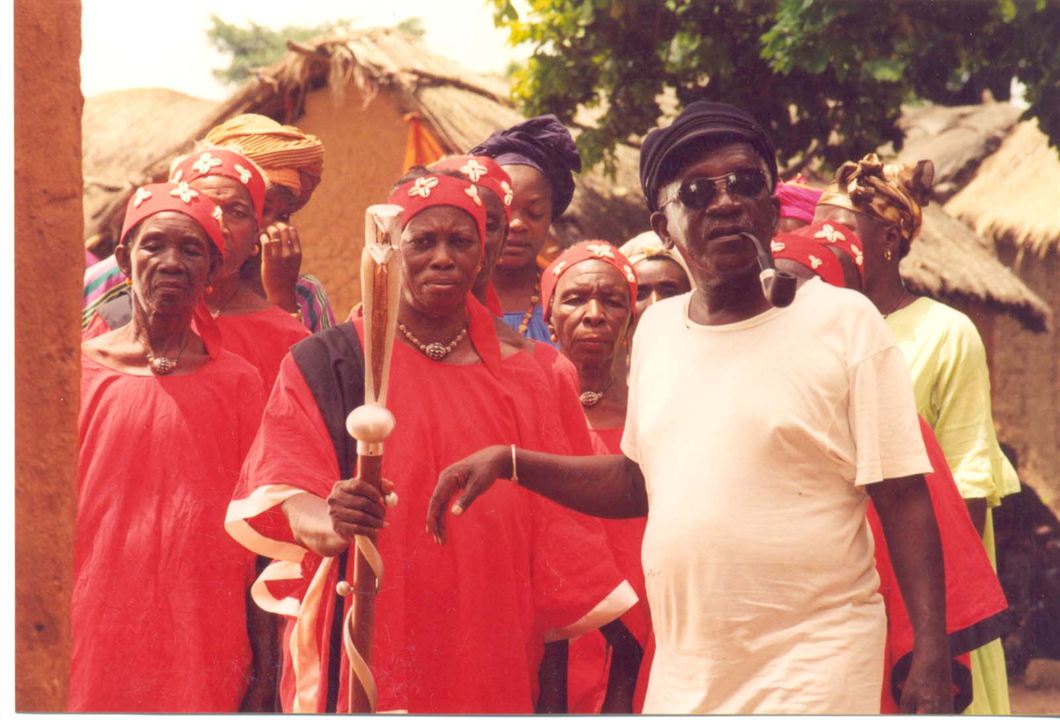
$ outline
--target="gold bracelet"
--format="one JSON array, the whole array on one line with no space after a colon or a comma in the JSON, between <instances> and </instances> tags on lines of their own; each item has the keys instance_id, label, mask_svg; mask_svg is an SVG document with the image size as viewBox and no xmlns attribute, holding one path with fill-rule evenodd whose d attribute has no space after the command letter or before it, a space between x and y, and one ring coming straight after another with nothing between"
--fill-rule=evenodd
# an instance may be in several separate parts
<instances>
[{"instance_id":1,"label":"gold bracelet","mask_svg":"<svg viewBox=\"0 0 1060 720\"><path fill-rule=\"evenodd\" d=\"M513 442L510 447L511 447L511 456L512 468L511 475L510 479L513 484L518 485L519 483L517 472L516 457L516 446Z\"/></svg>"}]
</instances>

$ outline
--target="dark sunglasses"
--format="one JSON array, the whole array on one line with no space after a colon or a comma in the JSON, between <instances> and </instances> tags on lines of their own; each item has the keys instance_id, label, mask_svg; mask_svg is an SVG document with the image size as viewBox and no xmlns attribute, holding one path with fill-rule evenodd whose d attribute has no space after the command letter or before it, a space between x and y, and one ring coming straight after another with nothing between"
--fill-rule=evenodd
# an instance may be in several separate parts
<instances>
[{"instance_id":1,"label":"dark sunglasses","mask_svg":"<svg viewBox=\"0 0 1060 720\"><path fill-rule=\"evenodd\" d=\"M760 169L739 169L718 177L694 177L685 179L680 185L676 195L666 200L660 208L678 199L687 208L696 210L708 207L718 194L720 185L724 183L727 193L745 198L756 198L768 187L768 179Z\"/></svg>"}]
</instances>

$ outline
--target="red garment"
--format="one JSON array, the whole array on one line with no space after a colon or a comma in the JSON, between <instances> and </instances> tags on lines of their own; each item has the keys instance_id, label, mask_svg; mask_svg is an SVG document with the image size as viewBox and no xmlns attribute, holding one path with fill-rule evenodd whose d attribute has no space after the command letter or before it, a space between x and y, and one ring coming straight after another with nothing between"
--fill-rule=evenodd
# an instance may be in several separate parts
<instances>
[{"instance_id":1,"label":"red garment","mask_svg":"<svg viewBox=\"0 0 1060 720\"><path fill-rule=\"evenodd\" d=\"M233 315L222 315L216 318L217 325L221 332L223 347L248 361L260 372L267 391L271 389L279 370L280 364L292 345L311 334L297 319L275 306L271 306L266 309L247 314Z\"/></svg>"},{"instance_id":2,"label":"red garment","mask_svg":"<svg viewBox=\"0 0 1060 720\"><path fill-rule=\"evenodd\" d=\"M228 352L194 373L161 377L132 375L108 368L83 354L79 430L78 510L71 610L72 652L68 710L75 712L236 712L247 687L251 658L245 618L246 591L254 576L254 557L224 533L224 512L262 412L264 395L259 376L245 361Z\"/></svg>"},{"instance_id":3,"label":"red garment","mask_svg":"<svg viewBox=\"0 0 1060 720\"><path fill-rule=\"evenodd\" d=\"M83 343L89 340L102 335L112 330L98 313L93 315L89 323L82 332L81 339Z\"/></svg>"},{"instance_id":4,"label":"red garment","mask_svg":"<svg viewBox=\"0 0 1060 720\"><path fill-rule=\"evenodd\" d=\"M521 447L550 450L568 447L556 417L554 393L539 363L525 351L500 360L490 314L475 302L470 335L484 362L468 365L437 364L400 341L394 345L387 404L398 420L383 457L383 474L395 483L400 503L387 511L389 525L376 543L385 561L385 578L377 598L372 661L381 711L532 713L543 641L563 639L614 620L633 604L631 589L601 557L606 551L568 511L505 481L499 482L464 517L449 520L447 545L438 547L424 529L427 505L441 469L485 445L519 443ZM320 711L325 707L327 640L335 597L336 565L294 545L278 504L299 489L325 497L339 476L334 447L312 394L293 356L284 361L229 513L229 530L256 550L288 561L273 563L256 587L263 608L299 617L291 644L285 647L285 670L281 690L285 710ZM347 664L343 656L338 711L346 712ZM328 571L320 594L312 581L319 568Z\"/></svg>"},{"instance_id":5,"label":"red garment","mask_svg":"<svg viewBox=\"0 0 1060 720\"><path fill-rule=\"evenodd\" d=\"M622 617L622 621L643 649L647 648L651 627L641 557L641 546L647 521L647 517L602 521L610 550L621 573L630 581L638 596L638 603ZM568 656L568 713L596 714L600 712L606 693L610 663L610 648L600 632L586 634L571 641ZM595 455L621 454L620 444L623 428L589 429ZM634 700L633 713L640 713L651 659L644 656L637 682L639 691Z\"/></svg>"},{"instance_id":6,"label":"red garment","mask_svg":"<svg viewBox=\"0 0 1060 720\"><path fill-rule=\"evenodd\" d=\"M945 570L947 631L952 641L958 632L973 633L976 625L994 619L1006 609L1007 605L1003 592L989 562L980 539L968 515L965 504L957 489L941 449L930 426L920 417L924 441L934 472L925 476L939 532ZM888 620L885 668L881 713L898 713L897 697L892 691L892 674L897 663L904 663L903 674L908 671L908 659L913 647L913 630L890 559L879 518L870 502L866 513L874 536L876 564L880 579L880 592L884 599ZM959 698L965 697L965 703L971 699L971 676L964 670L970 667L969 655L965 652L954 657L953 678ZM997 635L985 638L984 643Z\"/></svg>"}]
</instances>

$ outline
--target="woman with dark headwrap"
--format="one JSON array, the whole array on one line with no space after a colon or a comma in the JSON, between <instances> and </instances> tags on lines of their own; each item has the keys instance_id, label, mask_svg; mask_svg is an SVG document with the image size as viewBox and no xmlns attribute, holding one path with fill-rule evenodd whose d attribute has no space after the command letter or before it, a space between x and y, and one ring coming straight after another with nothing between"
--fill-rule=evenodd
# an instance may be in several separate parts
<instances>
[{"instance_id":1,"label":"woman with dark headwrap","mask_svg":"<svg viewBox=\"0 0 1060 720\"><path fill-rule=\"evenodd\" d=\"M854 230L864 244L864 292L883 315L909 364L919 413L933 429L992 564L996 564L991 513L1004 496L1020 491L1016 472L1001 452L992 419L990 384L985 349L973 322L963 313L927 297L918 297L905 288L898 267L922 228L922 208L929 200L934 170L930 160L908 165L884 165L874 153L857 162L846 162L837 172L835 182L821 195L814 222L829 222ZM1006 669L1000 640L995 640L972 653L973 699L968 714L1007 714L1009 710Z\"/></svg>"},{"instance_id":2,"label":"woman with dark headwrap","mask_svg":"<svg viewBox=\"0 0 1060 720\"><path fill-rule=\"evenodd\" d=\"M372 536L385 562L385 578L376 599L372 663L379 690L378 711L529 713L535 709L538 667L546 640L563 640L611 622L635 604L635 594L613 566L599 562L608 553L577 517L514 486L440 547L424 530L423 517L440 468L484 442L521 443L570 451L590 443L583 423L580 437L568 437L553 393L536 358L496 335L493 316L469 294L481 268L487 216L476 184L440 173L417 176L394 189L389 200L403 207L400 252L404 285L398 309L387 402L397 422L386 444L382 471L402 501L388 508L379 493L353 476L356 452L343 423L363 391L362 321L359 316L297 344L285 359L227 517L226 529L248 548L277 560L257 581L255 597L263 607L289 616L281 694L285 710L300 712L347 711L348 663L341 658L336 688L328 636L338 599L331 590L338 580L335 559L356 535Z\"/></svg>"},{"instance_id":3,"label":"woman with dark headwrap","mask_svg":"<svg viewBox=\"0 0 1060 720\"><path fill-rule=\"evenodd\" d=\"M492 157L510 175L514 192L508 239L492 278L500 300L506 322L521 334L540 342L551 342L542 316L540 279L537 258L549 236L550 226L569 206L574 190L573 172L581 170L581 162L571 134L554 115L544 115L495 133L469 153Z\"/></svg>"},{"instance_id":4,"label":"woman with dark headwrap","mask_svg":"<svg viewBox=\"0 0 1060 720\"><path fill-rule=\"evenodd\" d=\"M123 273L130 278L133 313L130 323L85 343L82 347L76 540L70 615L72 640L68 711L79 712L202 712L269 711L271 690L258 653L252 670L252 637L248 632L247 593L254 576L254 557L225 534L220 523L260 417L265 398L258 373L243 359L221 348L213 321L201 300L211 275L221 267L224 250L220 207L205 195L180 184L154 184L139 188L130 199L115 254Z\"/></svg>"}]
</instances>

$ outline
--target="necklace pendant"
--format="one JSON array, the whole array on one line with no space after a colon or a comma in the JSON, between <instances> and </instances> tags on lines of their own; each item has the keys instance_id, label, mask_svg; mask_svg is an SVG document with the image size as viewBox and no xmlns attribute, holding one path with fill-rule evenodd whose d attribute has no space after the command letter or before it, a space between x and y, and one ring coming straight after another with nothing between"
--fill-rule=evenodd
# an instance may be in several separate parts
<instances>
[{"instance_id":1,"label":"necklace pendant","mask_svg":"<svg viewBox=\"0 0 1060 720\"><path fill-rule=\"evenodd\" d=\"M445 358L448 353L448 348L440 343L432 342L427 345L423 348L423 352L432 360L439 361Z\"/></svg>"},{"instance_id":2,"label":"necklace pendant","mask_svg":"<svg viewBox=\"0 0 1060 720\"><path fill-rule=\"evenodd\" d=\"M585 407L589 408L593 407L599 403L603 397L604 393L602 392L586 391L579 396L580 403Z\"/></svg>"},{"instance_id":3,"label":"necklace pendant","mask_svg":"<svg viewBox=\"0 0 1060 720\"><path fill-rule=\"evenodd\" d=\"M167 375L174 371L177 367L177 361L164 357L151 357L149 360L149 365L153 373L157 375Z\"/></svg>"}]
</instances>

